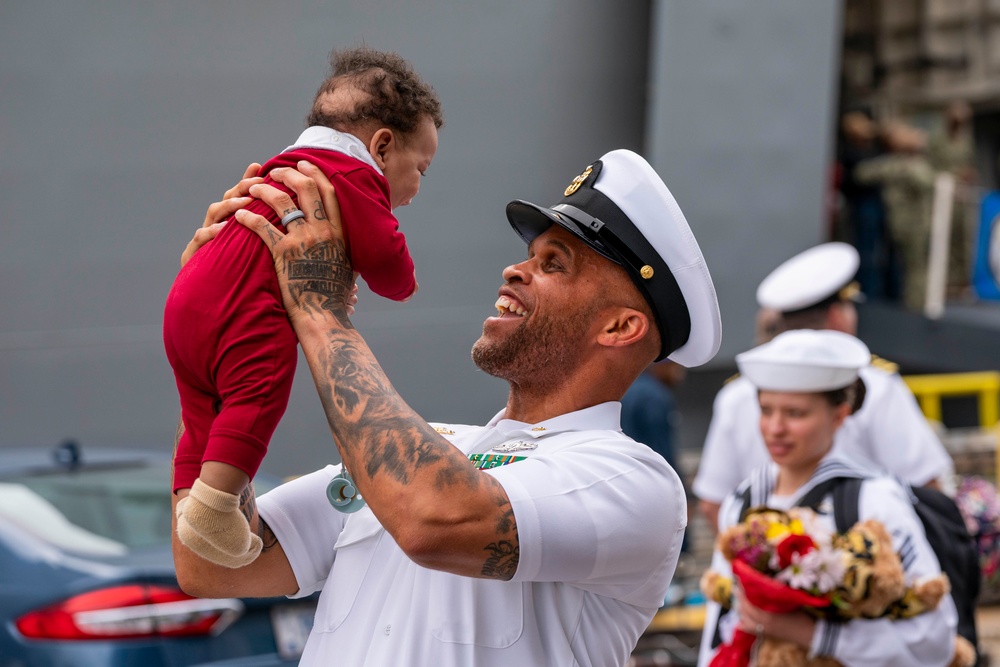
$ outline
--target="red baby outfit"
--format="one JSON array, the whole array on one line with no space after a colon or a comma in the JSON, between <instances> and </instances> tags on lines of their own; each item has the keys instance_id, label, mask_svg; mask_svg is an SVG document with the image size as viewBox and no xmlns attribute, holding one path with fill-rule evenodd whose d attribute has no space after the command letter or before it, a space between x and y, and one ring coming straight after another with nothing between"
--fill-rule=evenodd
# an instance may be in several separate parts
<instances>
[{"instance_id":1,"label":"red baby outfit","mask_svg":"<svg viewBox=\"0 0 1000 667\"><path fill-rule=\"evenodd\" d=\"M270 250L255 233L231 219L214 240L199 249L179 273L166 300L164 319L164 345L177 382L185 430L175 453L173 490L188 488L199 477L202 461L219 461L235 466L254 477L289 399L297 358L297 339L284 310ZM297 143L262 166L262 175L279 166L293 167L304 158L319 167L334 184L342 215L345 239L353 268L375 293L399 301L411 296L416 287L413 263L391 208L388 184L360 140L328 128L310 127L300 137ZM254 200L246 209L264 216L281 229L279 218L264 201ZM264 181L288 192L287 188L266 177Z\"/></svg>"}]
</instances>

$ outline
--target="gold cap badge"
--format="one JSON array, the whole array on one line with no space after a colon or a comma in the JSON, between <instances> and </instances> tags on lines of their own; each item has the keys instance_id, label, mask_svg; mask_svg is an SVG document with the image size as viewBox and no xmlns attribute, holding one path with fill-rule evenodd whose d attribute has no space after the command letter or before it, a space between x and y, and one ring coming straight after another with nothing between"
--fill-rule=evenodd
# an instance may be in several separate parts
<instances>
[{"instance_id":1,"label":"gold cap badge","mask_svg":"<svg viewBox=\"0 0 1000 667\"><path fill-rule=\"evenodd\" d=\"M592 172L592 165L587 167L583 173L573 179L570 185L564 190L564 196L570 196L577 190Z\"/></svg>"},{"instance_id":2,"label":"gold cap badge","mask_svg":"<svg viewBox=\"0 0 1000 667\"><path fill-rule=\"evenodd\" d=\"M854 300L859 295L861 291L859 282L853 281L838 291L838 298L845 301L850 300Z\"/></svg>"}]
</instances>

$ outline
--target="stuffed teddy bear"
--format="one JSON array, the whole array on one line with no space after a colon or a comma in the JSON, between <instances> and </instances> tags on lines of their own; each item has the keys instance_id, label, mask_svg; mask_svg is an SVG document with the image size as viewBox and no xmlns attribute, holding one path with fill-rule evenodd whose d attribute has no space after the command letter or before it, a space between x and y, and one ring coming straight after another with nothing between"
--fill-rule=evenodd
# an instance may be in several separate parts
<instances>
[{"instance_id":1,"label":"stuffed teddy bear","mask_svg":"<svg viewBox=\"0 0 1000 667\"><path fill-rule=\"evenodd\" d=\"M844 576L835 592L839 602L835 611L823 610L823 617L844 621L859 618L908 618L936 608L942 598L951 591L947 576L943 574L921 580L906 587L903 569L890 537L881 523L869 520L857 524L846 533L832 536L832 546L847 553ZM760 534L763 526L788 525L798 516L809 516L796 510L793 515L765 508L750 511L742 523L731 527L719 535L717 546L730 563L737 556L734 544L743 547L753 540L752 534ZM766 635L757 639L756 664L760 667L839 667L840 663L828 657L807 658L807 649ZM701 588L706 597L724 606L731 605L732 579L709 569L701 578ZM950 667L972 667L976 659L975 650L967 640L958 635Z\"/></svg>"}]
</instances>

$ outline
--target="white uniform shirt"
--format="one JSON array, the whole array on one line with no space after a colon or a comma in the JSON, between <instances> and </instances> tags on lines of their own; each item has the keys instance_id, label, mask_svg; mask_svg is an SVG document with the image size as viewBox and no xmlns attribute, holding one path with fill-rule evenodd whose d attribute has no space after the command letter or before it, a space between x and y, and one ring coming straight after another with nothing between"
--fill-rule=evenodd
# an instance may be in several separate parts
<instances>
[{"instance_id":1,"label":"white uniform shirt","mask_svg":"<svg viewBox=\"0 0 1000 667\"><path fill-rule=\"evenodd\" d=\"M861 369L860 376L867 389L861 410L847 418L835 437L833 452L862 466L873 465L918 486L940 478L947 484L953 471L951 458L921 412L915 398L898 374L871 366ZM692 490L698 498L718 504L752 471L771 460L759 428L760 411L756 388L743 376L725 385L716 396L711 421Z\"/></svg>"},{"instance_id":2,"label":"white uniform shirt","mask_svg":"<svg viewBox=\"0 0 1000 667\"><path fill-rule=\"evenodd\" d=\"M322 589L314 625L302 658L301 665L433 665L437 667L560 665L621 666L662 603L676 565L686 522L686 501L681 481L661 456L619 432L620 403L610 402L532 425L495 417L487 427L441 426L438 430L464 453L488 453L501 443L519 443L517 451L503 452L526 459L481 472L495 476L508 494L516 519L520 546L519 565L511 582L477 579L421 568L405 555L367 507L349 516L335 511L325 499L325 486L340 468L334 465L281 486L259 499L259 509L285 550L303 596Z\"/></svg>"},{"instance_id":3,"label":"white uniform shirt","mask_svg":"<svg viewBox=\"0 0 1000 667\"><path fill-rule=\"evenodd\" d=\"M810 650L810 656L829 656L848 667L942 667L951 661L957 624L957 613L951 595L946 595L936 609L910 618L892 621L888 619L856 620L841 624L818 621ZM867 478L862 485L858 501L859 521L874 519L882 522L891 536L895 550L900 554L908 585L922 577L940 574L940 568L907 492L890 476ZM836 476L864 476L868 474L836 455L829 454L820 464L810 480L792 496L776 496L771 493L777 473L777 465L768 464L753 472L751 477L726 498L720 511L720 530L738 523L743 503L742 490L752 482L751 506L765 504L786 511L817 484ZM722 641L729 642L736 625L738 610L719 619L721 609L718 604L710 601L707 605L705 628L699 653L698 667L707 666L714 652L712 641L718 623ZM835 530L831 495L818 506L821 524L828 530ZM717 549L710 567L727 576L732 576L730 565Z\"/></svg>"}]
</instances>

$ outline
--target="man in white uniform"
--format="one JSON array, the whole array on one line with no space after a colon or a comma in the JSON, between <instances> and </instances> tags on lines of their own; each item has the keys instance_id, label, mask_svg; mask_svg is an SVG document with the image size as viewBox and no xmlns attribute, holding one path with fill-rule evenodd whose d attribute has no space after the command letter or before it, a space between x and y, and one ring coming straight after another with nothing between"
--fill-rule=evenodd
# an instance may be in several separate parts
<instances>
[{"instance_id":1,"label":"man in white uniform","mask_svg":"<svg viewBox=\"0 0 1000 667\"><path fill-rule=\"evenodd\" d=\"M949 486L953 462L920 410L918 404L892 364L874 358L873 364L860 372L867 391L862 409L847 419L836 435L833 451L862 465L883 469L916 485ZM765 331L758 330L758 345L787 329L829 329L857 335L857 311L852 299L857 290L852 282L860 261L856 249L845 243L828 243L808 249L783 263L764 279L757 290L757 300L762 311L780 314L766 319ZM716 526L720 503L750 472L770 460L759 427L760 412L755 388L740 376L726 384L716 396L711 421L692 490L711 526Z\"/></svg>"},{"instance_id":2,"label":"man in white uniform","mask_svg":"<svg viewBox=\"0 0 1000 667\"><path fill-rule=\"evenodd\" d=\"M507 206L508 221L528 244L528 259L505 269L495 308L472 352L478 367L510 384L507 406L485 427L427 424L399 398L349 319L348 295L354 277L346 258L332 186L310 165L271 175L294 190L305 218L288 222L286 236L258 216L241 212L239 219L271 245L288 312L313 375L341 457L366 505L352 514L339 513L326 500L327 485L342 468L333 465L280 487L259 500L259 517L251 490L245 494L245 513L266 546L260 557L244 568L229 571L202 560L175 541L174 552L180 585L197 596L305 595L322 590L314 626L302 659L302 665L623 665L663 600L678 559L686 518L684 492L678 477L660 456L620 433L620 397L650 361L668 357L685 366L702 364L716 354L722 335L715 290L698 245L673 197L650 166L637 154L621 150L608 153L572 181L559 204L546 208L518 200ZM250 190L280 211L296 209L289 197L265 185Z\"/></svg>"}]
</instances>

